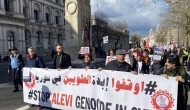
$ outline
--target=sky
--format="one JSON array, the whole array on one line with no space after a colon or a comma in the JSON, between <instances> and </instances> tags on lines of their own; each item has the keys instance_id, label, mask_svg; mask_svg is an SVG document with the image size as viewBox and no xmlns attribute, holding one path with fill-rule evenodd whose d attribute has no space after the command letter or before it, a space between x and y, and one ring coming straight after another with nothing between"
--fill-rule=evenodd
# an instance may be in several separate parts
<instances>
[{"instance_id":1,"label":"sky","mask_svg":"<svg viewBox=\"0 0 190 110\"><path fill-rule=\"evenodd\" d=\"M160 21L160 17L159 15L165 8L166 10L166 6L161 0L155 4L156 3L146 2L146 3L141 0L91 0L91 10L92 16L95 11L101 11L108 15L109 19L113 21L126 21L128 25L127 31L128 30L130 31L130 35L137 33L141 34L144 37L148 36L150 29L153 29L153 31L156 31L156 28ZM149 0L148 0L146 1L151 1ZM98 3L98 7L97 5Z\"/></svg>"}]
</instances>

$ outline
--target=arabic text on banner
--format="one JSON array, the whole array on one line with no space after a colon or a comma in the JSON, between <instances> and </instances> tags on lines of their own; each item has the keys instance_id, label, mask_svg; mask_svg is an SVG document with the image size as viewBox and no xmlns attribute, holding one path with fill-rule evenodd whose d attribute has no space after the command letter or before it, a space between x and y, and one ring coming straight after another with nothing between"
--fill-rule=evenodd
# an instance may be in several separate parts
<instances>
[{"instance_id":1,"label":"arabic text on banner","mask_svg":"<svg viewBox=\"0 0 190 110\"><path fill-rule=\"evenodd\" d=\"M23 76L26 76L29 72L31 76L31 82L23 82L24 102L31 104L39 105L49 107L60 109L71 110L77 110L75 109L84 110L146 110L162 110L176 110L177 102L177 90L178 84L175 78L170 77L169 79L164 78L160 76L150 75L134 75L130 73L104 70L100 72L97 70L91 70L77 69L67 70L69 69L59 71L50 69L48 70L34 68L30 69L28 68L24 68Z\"/></svg>"}]
</instances>

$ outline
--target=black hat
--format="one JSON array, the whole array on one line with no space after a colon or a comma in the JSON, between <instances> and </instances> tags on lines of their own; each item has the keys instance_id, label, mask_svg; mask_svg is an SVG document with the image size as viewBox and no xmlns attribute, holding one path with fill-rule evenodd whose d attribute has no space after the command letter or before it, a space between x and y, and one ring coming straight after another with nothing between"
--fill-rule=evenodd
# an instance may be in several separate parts
<instances>
[{"instance_id":1,"label":"black hat","mask_svg":"<svg viewBox=\"0 0 190 110\"><path fill-rule=\"evenodd\" d=\"M11 47L13 48L9 49L10 51L13 50L19 50L15 47Z\"/></svg>"},{"instance_id":2,"label":"black hat","mask_svg":"<svg viewBox=\"0 0 190 110\"><path fill-rule=\"evenodd\" d=\"M179 66L180 65L179 56L175 54L171 53L167 58L168 59L168 63L175 64L177 66Z\"/></svg>"}]
</instances>

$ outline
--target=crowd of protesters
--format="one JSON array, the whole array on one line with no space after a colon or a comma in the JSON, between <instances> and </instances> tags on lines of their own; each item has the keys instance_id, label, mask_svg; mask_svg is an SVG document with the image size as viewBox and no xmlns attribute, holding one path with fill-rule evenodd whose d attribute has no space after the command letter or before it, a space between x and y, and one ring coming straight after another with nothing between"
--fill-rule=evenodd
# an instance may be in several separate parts
<instances>
[{"instance_id":1,"label":"crowd of protesters","mask_svg":"<svg viewBox=\"0 0 190 110\"><path fill-rule=\"evenodd\" d=\"M120 71L129 72L135 75L141 74L145 74L160 75L166 78L168 78L168 76L176 77L176 81L178 81L178 101L177 110L186 110L188 96L187 93L187 86L190 86L189 80L190 82L190 75L186 72L190 70L190 55L188 56L189 51L185 48L178 48L165 50L163 49L160 54L161 58L160 60L155 60L150 58L148 54L154 54L154 52L152 48L135 48L130 50L120 49L116 50L112 49L107 53L107 56L116 56L116 60L111 61L106 64L105 67L97 67L92 55L92 51L90 48L90 52L83 55L81 55L79 51L79 53L78 58L83 60L83 63L77 68L83 68L87 70L90 69L98 69L99 71L106 70ZM8 73L12 72L13 80L14 84L14 88L13 92L18 92L19 90L18 85L20 84L22 86L21 74L23 66L24 67L31 67L48 69L45 64L42 58L35 53L35 49L33 47L29 47L28 50L28 55L26 61L26 65L24 65L24 63L22 55L18 53L18 51L16 47L14 47L10 49L11 54L10 57L10 65L8 69ZM56 51L54 55L52 55L53 61L53 65L51 69L55 69L59 70L64 69L72 69L71 59L70 55L67 54L63 52L63 48L62 44L57 44L56 47ZM127 54L128 54L130 60L130 64L124 61L126 53ZM39 106L37 110L40 110L44 108ZM184 65L187 65L187 71L184 67Z\"/></svg>"}]
</instances>

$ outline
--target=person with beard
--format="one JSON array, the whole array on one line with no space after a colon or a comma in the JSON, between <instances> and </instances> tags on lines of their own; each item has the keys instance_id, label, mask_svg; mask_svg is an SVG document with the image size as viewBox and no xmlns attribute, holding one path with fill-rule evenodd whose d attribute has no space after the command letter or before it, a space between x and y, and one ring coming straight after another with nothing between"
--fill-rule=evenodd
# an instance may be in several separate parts
<instances>
[{"instance_id":1,"label":"person with beard","mask_svg":"<svg viewBox=\"0 0 190 110\"><path fill-rule=\"evenodd\" d=\"M170 54L167 58L166 65L166 67L160 70L158 74L156 75L160 75L168 79L168 76L175 77L176 77L176 81L178 81L178 95L177 106L177 110L186 110L188 96L187 91L187 86L185 85L189 85L188 79L189 80L187 76L188 75L184 67L180 64L179 59L179 57L178 56L174 54Z\"/></svg>"},{"instance_id":2,"label":"person with beard","mask_svg":"<svg viewBox=\"0 0 190 110\"><path fill-rule=\"evenodd\" d=\"M21 72L22 67L24 67L24 62L21 54L18 54L18 51L16 47L14 47L8 50L11 51L12 54L10 56L10 64L8 68L8 72L9 74L11 70L12 74L12 76L14 85L14 89L13 92L18 92L19 90L18 85L19 83L22 87L23 86L21 76L22 73Z\"/></svg>"},{"instance_id":3,"label":"person with beard","mask_svg":"<svg viewBox=\"0 0 190 110\"><path fill-rule=\"evenodd\" d=\"M63 69L67 69L67 68L71 69L71 60L70 55L67 54L63 52L63 48L62 44L57 44L56 46L56 50L57 54L54 55L53 60L53 65L52 69L59 69L57 70Z\"/></svg>"}]
</instances>

